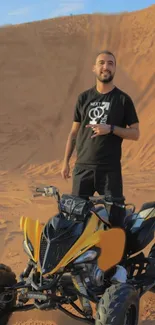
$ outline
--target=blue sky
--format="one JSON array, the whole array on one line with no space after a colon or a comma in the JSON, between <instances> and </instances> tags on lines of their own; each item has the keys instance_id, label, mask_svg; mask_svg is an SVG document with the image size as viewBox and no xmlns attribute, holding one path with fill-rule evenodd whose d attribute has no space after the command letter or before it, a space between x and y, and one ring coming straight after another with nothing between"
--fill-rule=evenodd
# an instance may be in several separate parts
<instances>
[{"instance_id":1,"label":"blue sky","mask_svg":"<svg viewBox=\"0 0 155 325\"><path fill-rule=\"evenodd\" d=\"M0 25L11 24L16 24L38 20L47 19L55 17L68 15L73 14L73 15L89 13L90 14L95 12L112 13L124 11L133 11L141 9L149 6L155 3L155 1L147 0L0 0Z\"/></svg>"}]
</instances>

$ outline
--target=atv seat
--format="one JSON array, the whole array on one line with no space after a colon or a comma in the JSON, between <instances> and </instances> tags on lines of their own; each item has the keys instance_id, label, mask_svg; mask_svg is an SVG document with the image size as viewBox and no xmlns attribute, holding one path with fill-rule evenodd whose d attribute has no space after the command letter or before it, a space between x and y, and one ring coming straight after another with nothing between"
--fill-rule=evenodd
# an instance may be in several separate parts
<instances>
[{"instance_id":1,"label":"atv seat","mask_svg":"<svg viewBox=\"0 0 155 325\"><path fill-rule=\"evenodd\" d=\"M139 211L139 212L133 214L128 213L125 219L125 224L126 228L132 230L132 232L135 232L138 226L138 229L140 226L144 221L145 220L149 219L153 217L155 217L155 202L147 202L143 204Z\"/></svg>"},{"instance_id":2,"label":"atv seat","mask_svg":"<svg viewBox=\"0 0 155 325\"><path fill-rule=\"evenodd\" d=\"M133 254L143 249L152 241L154 237L155 225L155 202L148 202L143 205L138 213L135 213L126 219L126 224L127 242L127 251Z\"/></svg>"}]
</instances>

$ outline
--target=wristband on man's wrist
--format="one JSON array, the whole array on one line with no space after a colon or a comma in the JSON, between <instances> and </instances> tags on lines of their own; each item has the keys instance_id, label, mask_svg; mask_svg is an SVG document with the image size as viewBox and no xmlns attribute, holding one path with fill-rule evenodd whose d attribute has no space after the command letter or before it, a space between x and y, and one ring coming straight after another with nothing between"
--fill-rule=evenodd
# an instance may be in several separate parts
<instances>
[{"instance_id":1,"label":"wristband on man's wrist","mask_svg":"<svg viewBox=\"0 0 155 325\"><path fill-rule=\"evenodd\" d=\"M116 126L112 125L110 127L110 134L113 134L115 127Z\"/></svg>"}]
</instances>

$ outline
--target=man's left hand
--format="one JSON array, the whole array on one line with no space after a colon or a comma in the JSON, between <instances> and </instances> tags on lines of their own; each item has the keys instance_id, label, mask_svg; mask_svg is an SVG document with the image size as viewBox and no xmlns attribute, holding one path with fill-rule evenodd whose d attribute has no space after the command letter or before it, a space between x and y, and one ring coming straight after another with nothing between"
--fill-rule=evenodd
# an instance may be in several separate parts
<instances>
[{"instance_id":1,"label":"man's left hand","mask_svg":"<svg viewBox=\"0 0 155 325\"><path fill-rule=\"evenodd\" d=\"M110 133L110 125L106 124L89 124L85 126L87 127L85 128L92 128L92 129L94 133L91 137L92 138L102 135L105 135Z\"/></svg>"}]
</instances>

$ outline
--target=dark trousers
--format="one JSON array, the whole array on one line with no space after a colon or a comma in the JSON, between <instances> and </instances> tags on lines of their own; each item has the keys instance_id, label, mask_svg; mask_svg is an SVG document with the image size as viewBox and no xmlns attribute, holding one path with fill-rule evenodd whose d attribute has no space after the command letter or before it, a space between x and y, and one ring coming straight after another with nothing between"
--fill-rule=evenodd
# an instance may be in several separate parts
<instances>
[{"instance_id":1,"label":"dark trousers","mask_svg":"<svg viewBox=\"0 0 155 325\"><path fill-rule=\"evenodd\" d=\"M111 171L105 172L99 168L93 169L85 169L76 165L73 171L73 179L72 194L78 196L86 198L93 196L96 191L100 195L105 195L115 197L123 197L123 190L122 179L121 168L115 171ZM125 208L123 208L113 205L110 212L110 218L109 220L113 227L122 227L122 229L124 225L125 213ZM124 204L124 200L118 203Z\"/></svg>"}]
</instances>

